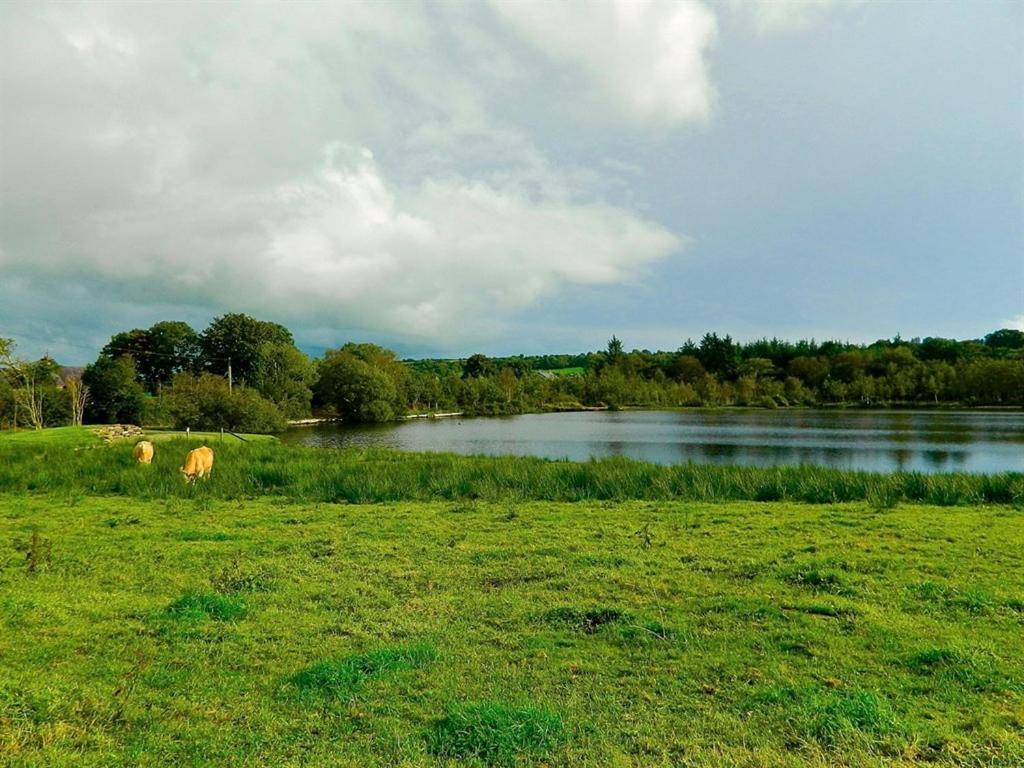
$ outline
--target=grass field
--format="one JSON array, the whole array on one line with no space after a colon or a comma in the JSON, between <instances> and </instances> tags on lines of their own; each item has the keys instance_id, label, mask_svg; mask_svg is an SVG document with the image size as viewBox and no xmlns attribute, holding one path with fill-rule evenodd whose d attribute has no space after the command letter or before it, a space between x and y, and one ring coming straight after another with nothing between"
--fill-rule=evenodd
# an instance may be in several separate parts
<instances>
[{"instance_id":1,"label":"grass field","mask_svg":"<svg viewBox=\"0 0 1024 768\"><path fill-rule=\"evenodd\" d=\"M897 473L892 475L811 467L766 468L702 465L660 466L618 457L581 463L520 457L469 457L446 454L412 454L383 450L330 450L283 446L273 439L264 442L208 441L215 450L215 482L186 488L178 472L185 454L200 441L174 438L157 444L153 466L140 468L131 460L132 441L125 440L108 447L94 439L70 451L68 445L43 441L26 445L9 443L0 434L0 492L39 491L123 495L154 499L199 497L233 499L283 495L294 502L344 502L355 503L455 499L581 501L599 500L790 501L821 503L864 501L879 509L907 500L942 505L997 503L1024 505L1024 476L1020 472L995 475Z\"/></svg>"},{"instance_id":2,"label":"grass field","mask_svg":"<svg viewBox=\"0 0 1024 768\"><path fill-rule=\"evenodd\" d=\"M288 449L275 443L217 444L214 479L188 488L175 472L187 443L161 443L151 468L130 463L131 443L95 448L66 439L66 444L0 444L0 764L32 766L324 765L339 766L1020 766L1024 760L1024 532L1019 505L965 502L1019 487L1019 475L987 480L954 475L938 481L845 473L736 474L697 466L678 476L637 462L564 463ZM760 501L769 489L795 494L832 483L832 498L861 495L855 502ZM944 507L901 501L918 486L937 495ZM529 493L578 498L572 502L529 498ZM685 498L704 482L707 500Z\"/></svg>"},{"instance_id":3,"label":"grass field","mask_svg":"<svg viewBox=\"0 0 1024 768\"><path fill-rule=\"evenodd\" d=\"M554 369L539 369L539 372L552 374L558 376L582 376L585 372L585 368L578 366L568 367Z\"/></svg>"},{"instance_id":4,"label":"grass field","mask_svg":"<svg viewBox=\"0 0 1024 768\"><path fill-rule=\"evenodd\" d=\"M102 441L97 433L97 427L58 427L39 430L0 431L0 448L7 446L83 447L99 445ZM143 438L155 442L185 439L185 432L163 429L145 429ZM221 437L219 432L205 432L195 431L191 433L191 441L219 442ZM241 434L243 441L252 442L269 442L276 441L275 437L267 435ZM239 442L237 437L225 433L224 441ZM134 438L122 441L134 443Z\"/></svg>"},{"instance_id":5,"label":"grass field","mask_svg":"<svg viewBox=\"0 0 1024 768\"><path fill-rule=\"evenodd\" d=\"M610 765L908 765L925 760L948 765L1020 765L1024 759L1024 542L1019 512L1010 509L906 507L880 513L859 505L641 503L402 503L390 505L297 505L268 499L242 502L8 495L0 497L0 539L6 542L0 573L0 756L18 765L436 765L475 755L477 764Z\"/></svg>"}]
</instances>

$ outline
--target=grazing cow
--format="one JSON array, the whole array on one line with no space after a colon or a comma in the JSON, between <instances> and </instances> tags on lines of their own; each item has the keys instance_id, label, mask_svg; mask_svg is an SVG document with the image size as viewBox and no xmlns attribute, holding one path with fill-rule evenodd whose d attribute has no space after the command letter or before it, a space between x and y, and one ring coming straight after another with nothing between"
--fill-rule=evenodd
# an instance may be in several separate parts
<instances>
[{"instance_id":1,"label":"grazing cow","mask_svg":"<svg viewBox=\"0 0 1024 768\"><path fill-rule=\"evenodd\" d=\"M214 457L213 452L209 447L203 446L192 450L186 456L184 465L180 468L180 472L184 475L186 482L195 483L196 479L200 477L208 479L212 471Z\"/></svg>"},{"instance_id":2,"label":"grazing cow","mask_svg":"<svg viewBox=\"0 0 1024 768\"><path fill-rule=\"evenodd\" d=\"M154 454L154 447L151 442L144 440L139 442L134 446L133 453L133 457L139 464L151 464Z\"/></svg>"}]
</instances>

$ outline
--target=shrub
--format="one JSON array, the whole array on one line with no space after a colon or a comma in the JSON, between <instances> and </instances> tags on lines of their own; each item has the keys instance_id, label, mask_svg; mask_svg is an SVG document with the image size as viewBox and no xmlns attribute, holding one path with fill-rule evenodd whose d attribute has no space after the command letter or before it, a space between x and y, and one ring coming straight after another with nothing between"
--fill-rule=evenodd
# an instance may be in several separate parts
<instances>
[{"instance_id":1,"label":"shrub","mask_svg":"<svg viewBox=\"0 0 1024 768\"><path fill-rule=\"evenodd\" d=\"M224 429L255 433L265 433L281 431L286 427L286 421L275 405L262 397L254 390L241 386L231 389L225 378L211 374L195 375L188 373L181 373L176 376L170 389L164 393L164 403L176 429L188 428L206 430Z\"/></svg>"}]
</instances>

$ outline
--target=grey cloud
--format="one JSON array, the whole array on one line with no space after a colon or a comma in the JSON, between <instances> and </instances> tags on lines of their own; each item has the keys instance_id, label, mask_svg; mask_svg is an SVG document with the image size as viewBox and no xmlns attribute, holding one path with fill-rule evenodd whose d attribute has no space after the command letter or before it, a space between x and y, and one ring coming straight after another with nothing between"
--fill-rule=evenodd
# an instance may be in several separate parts
<instances>
[{"instance_id":1,"label":"grey cloud","mask_svg":"<svg viewBox=\"0 0 1024 768\"><path fill-rule=\"evenodd\" d=\"M620 282L680 249L683 239L636 213L601 199L602 171L554 165L501 101L500 88L543 74L502 45L508 31L459 6L162 4L31 5L4 5L0 91L5 118L0 140L0 263L7 300L0 311L0 325L11 329L31 296L68 296L89 285L105 311L82 315L76 322L120 328L130 316L143 323L175 308L188 316L240 308L308 327L367 328L403 338L479 339L501 327L504 317L570 285ZM30 335L42 337L48 324L34 323Z\"/></svg>"}]
</instances>

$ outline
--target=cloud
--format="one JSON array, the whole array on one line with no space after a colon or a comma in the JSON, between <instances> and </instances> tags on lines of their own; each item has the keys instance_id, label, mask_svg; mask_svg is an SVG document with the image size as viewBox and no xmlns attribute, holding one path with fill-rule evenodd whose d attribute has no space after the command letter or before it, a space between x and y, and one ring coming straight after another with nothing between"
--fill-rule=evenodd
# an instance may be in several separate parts
<instances>
[{"instance_id":1,"label":"cloud","mask_svg":"<svg viewBox=\"0 0 1024 768\"><path fill-rule=\"evenodd\" d=\"M488 337L509 315L575 286L633 281L647 266L680 250L684 238L602 196L602 171L556 164L502 102L502 87L538 75L504 46L493 15L459 7L352 3L343 6L141 5L9 5L0 10L0 82L5 118L0 137L0 271L0 325L34 336L36 346L50 341L58 317L93 336L176 314L190 319L238 309L292 324L298 333L334 328L335 336L371 330L406 339L441 338L451 346ZM646 33L658 51L616 77L621 90L646 67L653 83L629 107L646 114L693 117L705 109L706 91L701 57L710 19L686 3L678 13L653 5L634 17L617 8L628 50L637 51ZM663 91L677 81L682 90L670 99Z\"/></svg>"},{"instance_id":2,"label":"cloud","mask_svg":"<svg viewBox=\"0 0 1024 768\"><path fill-rule=\"evenodd\" d=\"M302 312L325 318L342 311L351 323L370 318L377 329L427 337L446 335L478 339L495 330L502 317L573 284L606 284L631 280L641 269L679 249L681 242L675 235L624 210L608 205L563 204L549 199L534 200L522 194L468 179L427 180L398 199L366 151L356 162L342 166L331 156L314 175L274 190L266 242L256 270L271 279L247 289L265 304L282 303L278 310L284 315L297 299Z\"/></svg>"},{"instance_id":3,"label":"cloud","mask_svg":"<svg viewBox=\"0 0 1024 768\"><path fill-rule=\"evenodd\" d=\"M24 258L5 256L4 271L41 290L67 272L101 282L114 297L164 305L179 303L245 310L304 325L339 325L421 339L444 337L450 342L478 341L500 329L502 318L572 285L609 284L633 280L645 267L682 248L678 236L621 208L602 204L565 203L463 178L429 179L398 194L383 176L368 149L358 151L329 146L321 165L306 176L261 190L225 195L215 186L195 181L128 210L103 210L83 219L73 233L75 259L69 263L61 253L36 253Z\"/></svg>"},{"instance_id":4,"label":"cloud","mask_svg":"<svg viewBox=\"0 0 1024 768\"><path fill-rule=\"evenodd\" d=\"M678 123L708 121L713 108L714 91L708 76L706 56L717 35L717 23L713 13L696 0L611 0L599 3L577 0L570 2L548 2L544 0L491 0L492 5L504 19L537 49L555 61L568 62L580 68L627 114L639 121Z\"/></svg>"},{"instance_id":5,"label":"cloud","mask_svg":"<svg viewBox=\"0 0 1024 768\"><path fill-rule=\"evenodd\" d=\"M744 14L751 22L757 31L764 34L797 31L805 29L814 23L827 8L836 5L836 0L730 0L730 6L736 12Z\"/></svg>"},{"instance_id":6,"label":"cloud","mask_svg":"<svg viewBox=\"0 0 1024 768\"><path fill-rule=\"evenodd\" d=\"M1008 320L1006 320L1002 323L1001 327L1020 331L1024 331L1024 312Z\"/></svg>"}]
</instances>

